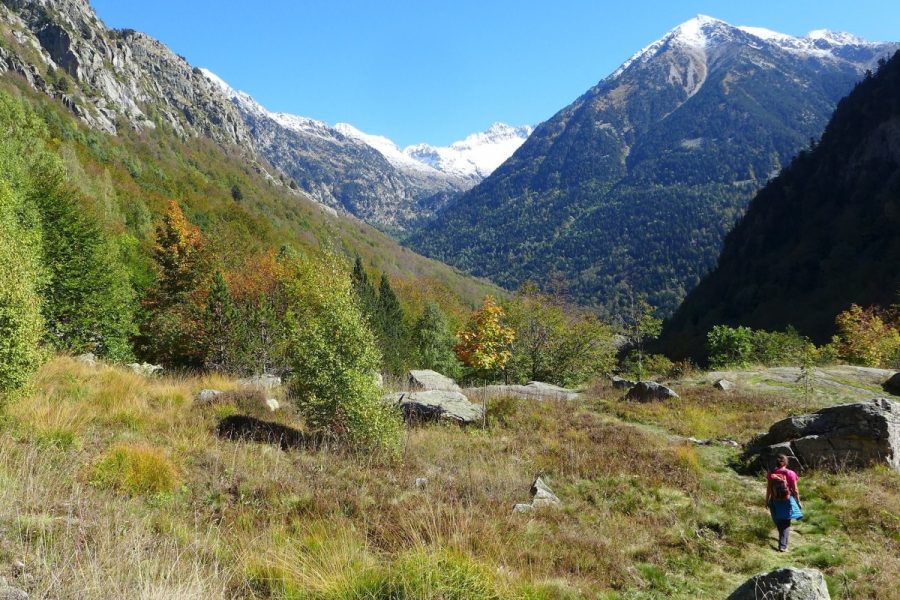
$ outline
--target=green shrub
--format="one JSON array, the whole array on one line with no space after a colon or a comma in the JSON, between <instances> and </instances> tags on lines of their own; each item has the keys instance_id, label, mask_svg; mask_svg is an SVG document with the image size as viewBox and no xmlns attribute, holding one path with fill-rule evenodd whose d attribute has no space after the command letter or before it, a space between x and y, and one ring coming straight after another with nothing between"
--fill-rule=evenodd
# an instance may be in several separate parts
<instances>
[{"instance_id":1,"label":"green shrub","mask_svg":"<svg viewBox=\"0 0 900 600\"><path fill-rule=\"evenodd\" d=\"M90 480L93 485L106 489L110 489L131 495L162 493L174 491L179 482L176 467L159 449L143 444L118 444L107 451L95 465Z\"/></svg>"},{"instance_id":2,"label":"green shrub","mask_svg":"<svg viewBox=\"0 0 900 600\"><path fill-rule=\"evenodd\" d=\"M38 237L37 231L21 225L21 206L7 184L0 179L0 397L21 387L36 368L42 357L39 344L43 333L43 323L40 312L41 302L37 290L40 272L36 252Z\"/></svg>"},{"instance_id":3,"label":"green shrub","mask_svg":"<svg viewBox=\"0 0 900 600\"><path fill-rule=\"evenodd\" d=\"M732 328L722 325L716 325L707 335L709 359L711 368L724 368L730 366L742 366L747 364L751 357L753 349L753 337L752 330L747 327Z\"/></svg>"},{"instance_id":4,"label":"green shrub","mask_svg":"<svg viewBox=\"0 0 900 600\"><path fill-rule=\"evenodd\" d=\"M293 369L291 388L299 411L312 428L348 439L354 446L379 447L395 452L399 449L400 431L399 415L381 402L376 378L381 362L374 338L353 297L349 276L340 260L331 255L320 261L300 259L295 264L287 285L290 307L287 316L289 354Z\"/></svg>"}]
</instances>

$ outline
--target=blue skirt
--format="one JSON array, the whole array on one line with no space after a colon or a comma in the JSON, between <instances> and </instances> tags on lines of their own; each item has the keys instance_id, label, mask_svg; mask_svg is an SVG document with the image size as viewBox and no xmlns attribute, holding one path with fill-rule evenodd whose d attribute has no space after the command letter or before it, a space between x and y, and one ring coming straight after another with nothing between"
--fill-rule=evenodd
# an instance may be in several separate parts
<instances>
[{"instance_id":1,"label":"blue skirt","mask_svg":"<svg viewBox=\"0 0 900 600\"><path fill-rule=\"evenodd\" d=\"M773 521L774 520L803 519L803 515L802 511L795 498L792 496L786 500L775 500L771 501L769 506Z\"/></svg>"}]
</instances>

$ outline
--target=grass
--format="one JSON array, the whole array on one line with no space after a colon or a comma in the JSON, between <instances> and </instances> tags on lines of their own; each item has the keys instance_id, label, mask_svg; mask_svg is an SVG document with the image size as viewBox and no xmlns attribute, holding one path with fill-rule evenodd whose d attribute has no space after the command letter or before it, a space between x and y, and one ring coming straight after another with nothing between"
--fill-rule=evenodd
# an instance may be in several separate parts
<instances>
[{"instance_id":1,"label":"grass","mask_svg":"<svg viewBox=\"0 0 900 600\"><path fill-rule=\"evenodd\" d=\"M14 559L23 559L33 580L21 583L34 598L85 599L122 598L418 599L721 598L749 576L785 563L824 570L835 598L895 599L900 588L900 475L883 467L859 473L802 473L801 484L808 518L796 527L791 553L785 557L772 551L775 531L762 504L762 482L735 474L727 465L736 450L688 445L677 435L745 437L800 407L785 399L737 394L725 399L685 387L681 402L627 407L611 397L595 396L579 403L501 402L488 429L432 426L407 430L402 458L394 461L325 446L284 452L274 445L223 440L214 435L218 418L258 406L255 397L236 391L203 408L191 401L202 387L233 391L235 383L224 377L143 378L107 365L93 368L59 357L40 370L31 392L9 407L0 438L0 575ZM511 506L529 500L529 487L535 475L544 476L564 506L518 515ZM302 430L303 425L290 410L266 417ZM722 419L702 418L704 409Z\"/></svg>"}]
</instances>

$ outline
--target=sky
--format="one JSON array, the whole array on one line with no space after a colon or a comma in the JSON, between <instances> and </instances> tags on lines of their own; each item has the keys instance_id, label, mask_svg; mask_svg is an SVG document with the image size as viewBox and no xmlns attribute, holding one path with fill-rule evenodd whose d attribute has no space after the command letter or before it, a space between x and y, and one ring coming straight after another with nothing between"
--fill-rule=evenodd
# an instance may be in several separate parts
<instances>
[{"instance_id":1,"label":"sky","mask_svg":"<svg viewBox=\"0 0 900 600\"><path fill-rule=\"evenodd\" d=\"M294 113L332 123L347 122L368 133L386 135L401 146L423 142L444 146L499 121L514 125L536 124L549 118L617 68L624 60L674 27L700 13L738 25L760 26L798 36L816 28L847 31L873 41L900 40L900 3L896 0L676 0L543 0L159 0L91 0L95 10L109 27L137 29L159 39L195 66L206 67L271 110Z\"/></svg>"}]
</instances>

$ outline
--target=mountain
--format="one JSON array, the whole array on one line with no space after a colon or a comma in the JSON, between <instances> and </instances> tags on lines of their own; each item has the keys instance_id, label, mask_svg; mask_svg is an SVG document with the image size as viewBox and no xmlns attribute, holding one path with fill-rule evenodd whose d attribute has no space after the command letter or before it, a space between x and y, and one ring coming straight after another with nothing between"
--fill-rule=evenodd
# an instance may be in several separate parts
<instances>
[{"instance_id":1,"label":"mountain","mask_svg":"<svg viewBox=\"0 0 900 600\"><path fill-rule=\"evenodd\" d=\"M130 29L116 30L106 28L94 12L87 0L3 0L0 4L0 26L4 32L4 44L0 45L0 73L14 73L24 78L31 87L61 101L75 114L94 128L109 133L115 133L124 127L139 130L169 129L178 136L207 137L224 144L245 145L251 142L248 131L236 109L202 73L155 39Z\"/></svg>"},{"instance_id":2,"label":"mountain","mask_svg":"<svg viewBox=\"0 0 900 600\"><path fill-rule=\"evenodd\" d=\"M528 127L514 128L497 123L486 132L472 135L445 148L420 145L401 150L394 142L385 137L364 133L346 122L331 126L321 121L285 113L270 112L247 94L234 89L212 72L204 69L203 73L231 100L243 118L258 154L295 181L299 188L324 205L349 213L387 231L401 231L410 224L430 216L454 197L475 185L512 154L530 132Z\"/></svg>"},{"instance_id":3,"label":"mountain","mask_svg":"<svg viewBox=\"0 0 900 600\"><path fill-rule=\"evenodd\" d=\"M240 109L218 83L159 42L138 31L107 29L86 0L0 0L0 94L22 102L45 122L47 135L39 141L57 149L66 167L66 180L89 217L108 230L124 249L138 290L152 278L148 258L152 250L153 225L172 199L177 199L192 222L197 223L226 267L238 266L252 253L289 246L311 254L330 249L360 254L367 265L386 274L400 287L401 297L421 302L434 295L445 307L455 305L458 314L462 307L477 304L486 293L498 293L496 287L414 253L355 217L328 210L298 189L293 189L257 151L255 140ZM277 127L302 129L309 138L316 129L316 123L283 114ZM387 162L370 147L352 141L353 148L377 161Z\"/></svg>"},{"instance_id":4,"label":"mountain","mask_svg":"<svg viewBox=\"0 0 900 600\"><path fill-rule=\"evenodd\" d=\"M726 239L717 267L691 292L665 328L662 342L673 354L684 356L704 347L706 333L716 324L743 325L777 331L791 325L818 342L827 342L834 331L834 317L854 303L864 306L894 304L900 287L900 153L900 52L861 83L840 103L816 147L803 152L753 199L746 214Z\"/></svg>"},{"instance_id":5,"label":"mountain","mask_svg":"<svg viewBox=\"0 0 900 600\"><path fill-rule=\"evenodd\" d=\"M510 288L530 279L540 283L563 282L574 299L613 310L627 304L631 295L644 293L664 314L671 313L685 295L714 264L724 238L758 189L823 129L835 105L876 61L900 45L867 42L847 34L817 31L799 39L760 28L738 27L701 15L685 22L642 50L567 107L540 125L511 157L480 184L450 204L406 240L412 248Z\"/></svg>"}]
</instances>

